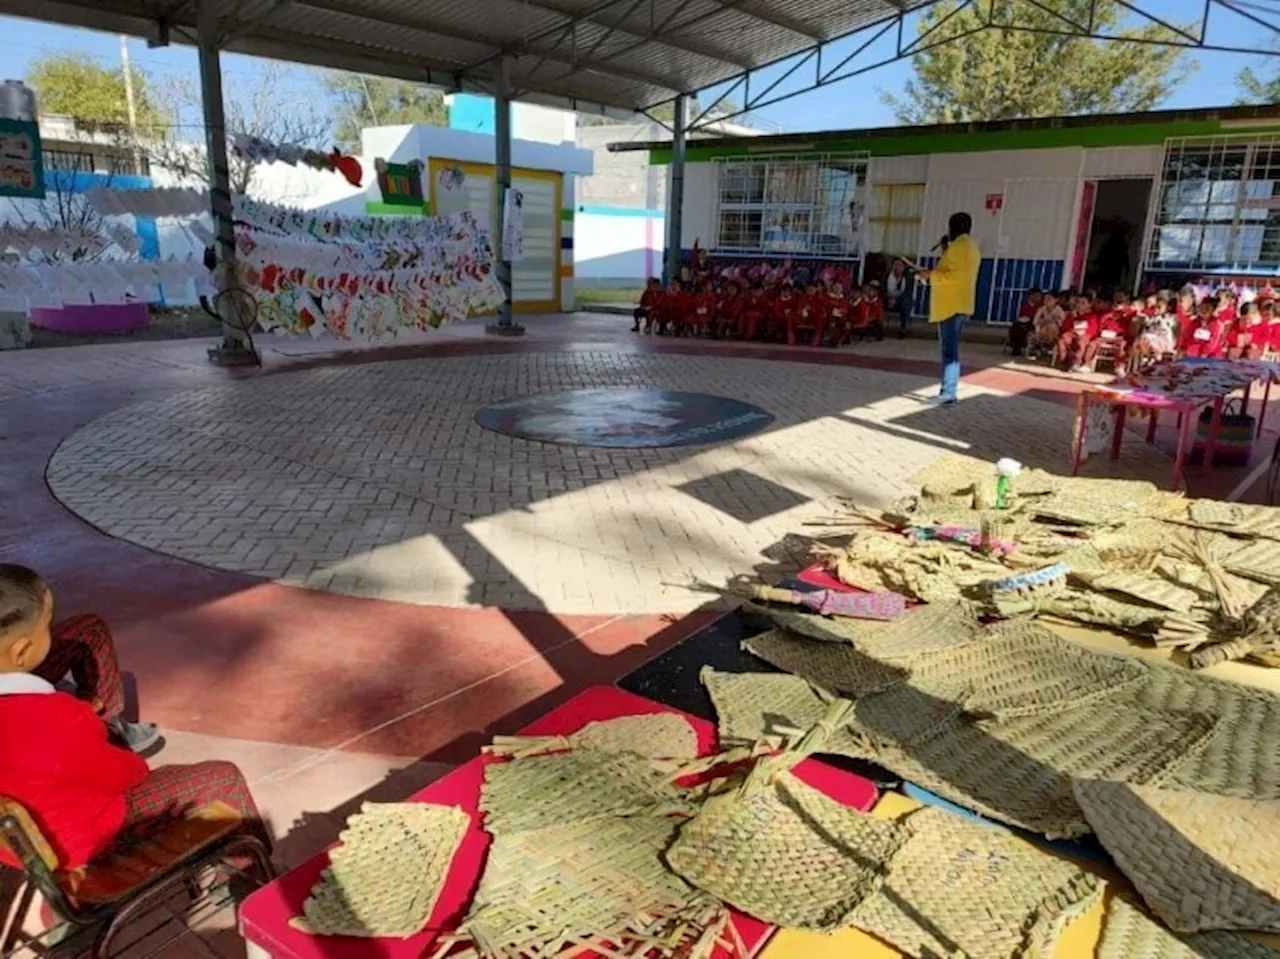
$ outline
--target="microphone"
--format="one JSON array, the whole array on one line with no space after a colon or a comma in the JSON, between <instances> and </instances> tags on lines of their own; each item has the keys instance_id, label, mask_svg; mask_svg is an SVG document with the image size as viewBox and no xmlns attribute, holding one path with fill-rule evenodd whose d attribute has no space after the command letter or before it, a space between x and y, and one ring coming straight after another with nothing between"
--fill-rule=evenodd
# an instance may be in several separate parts
<instances>
[{"instance_id":1,"label":"microphone","mask_svg":"<svg viewBox=\"0 0 1280 959\"><path fill-rule=\"evenodd\" d=\"M944 235L939 240L929 251L931 253L936 252L944 247L948 244L950 239L948 235Z\"/></svg>"}]
</instances>

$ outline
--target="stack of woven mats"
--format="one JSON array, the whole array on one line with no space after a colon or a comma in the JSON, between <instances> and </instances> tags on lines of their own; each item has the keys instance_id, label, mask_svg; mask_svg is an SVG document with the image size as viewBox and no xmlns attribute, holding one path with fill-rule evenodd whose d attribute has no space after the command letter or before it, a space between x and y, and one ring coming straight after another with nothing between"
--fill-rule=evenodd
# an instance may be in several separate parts
<instances>
[{"instance_id":1,"label":"stack of woven mats","mask_svg":"<svg viewBox=\"0 0 1280 959\"><path fill-rule=\"evenodd\" d=\"M1242 931L1280 932L1280 697L1170 665L1089 651L1022 617L985 626L970 603L956 600L919 606L894 623L846 620L757 607L779 625L745 642L746 650L784 672L736 674L703 672L717 710L722 741L743 743L807 728L842 698L853 703L850 712L817 751L870 760L944 798L992 819L1050 839L1073 839L1095 833L1151 913L1122 904L1108 910L1103 956L1273 956L1267 947L1240 937ZM939 861L922 872L920 896L943 895L952 887ZM904 950L911 955L949 954L918 943Z\"/></svg>"},{"instance_id":2,"label":"stack of woven mats","mask_svg":"<svg viewBox=\"0 0 1280 959\"><path fill-rule=\"evenodd\" d=\"M995 472L988 463L948 456L915 477L920 491L883 511L851 504L829 523L854 534L849 542L822 551L825 565L843 584L863 590L888 591L931 604L967 600L991 616L1048 616L1122 631L1162 647L1184 650L1192 667L1243 658L1265 666L1280 666L1280 509L1183 498L1140 482L1073 478L1032 471L1017 478L1011 507L991 510Z\"/></svg>"},{"instance_id":3,"label":"stack of woven mats","mask_svg":"<svg viewBox=\"0 0 1280 959\"><path fill-rule=\"evenodd\" d=\"M497 740L490 751L504 758L486 766L480 809L492 842L478 889L460 927L436 943L433 955L534 958L561 955L746 958L749 953L729 920L730 908L775 925L817 932L862 929L911 957L968 956L977 959L1050 955L1063 928L1102 897L1104 880L1009 833L935 809L919 809L898 820L876 818L841 804L795 772L800 760L851 740L858 722L856 701L813 692L819 703L812 717L788 716L783 737L763 737L700 759L694 729L678 714L629 717L590 724L572 736ZM368 805L349 824L305 907L302 922L315 934L407 936L425 924L460 838L463 814L447 806ZM1254 944L1231 933L1178 937L1137 909L1123 912L1123 928L1108 933L1112 958L1133 942L1160 942L1160 957L1198 948L1200 938L1247 950ZM723 677L708 676L718 699L724 699Z\"/></svg>"}]
</instances>

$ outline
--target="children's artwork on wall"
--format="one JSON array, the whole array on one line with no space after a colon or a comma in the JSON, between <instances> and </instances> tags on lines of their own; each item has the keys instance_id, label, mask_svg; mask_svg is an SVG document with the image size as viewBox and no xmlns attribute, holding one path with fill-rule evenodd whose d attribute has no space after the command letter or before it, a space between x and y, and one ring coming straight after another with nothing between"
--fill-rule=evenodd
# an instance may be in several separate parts
<instances>
[{"instance_id":1,"label":"children's artwork on wall","mask_svg":"<svg viewBox=\"0 0 1280 959\"><path fill-rule=\"evenodd\" d=\"M425 205L425 201L422 177L424 166L421 160L414 160L407 163L390 163L380 158L375 160L375 170L384 204L411 207L417 207L420 211Z\"/></svg>"}]
</instances>

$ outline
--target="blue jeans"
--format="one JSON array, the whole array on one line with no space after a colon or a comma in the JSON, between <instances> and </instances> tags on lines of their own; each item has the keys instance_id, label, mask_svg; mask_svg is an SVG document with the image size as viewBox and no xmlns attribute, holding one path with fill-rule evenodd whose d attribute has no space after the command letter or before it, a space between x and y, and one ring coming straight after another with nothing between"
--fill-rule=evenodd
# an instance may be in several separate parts
<instances>
[{"instance_id":1,"label":"blue jeans","mask_svg":"<svg viewBox=\"0 0 1280 959\"><path fill-rule=\"evenodd\" d=\"M950 399L956 399L960 372L960 347L961 333L969 316L962 314L957 314L937 324L938 330L942 367L942 375L940 396Z\"/></svg>"},{"instance_id":2,"label":"blue jeans","mask_svg":"<svg viewBox=\"0 0 1280 959\"><path fill-rule=\"evenodd\" d=\"M904 296L899 298L896 305L899 321L899 332L905 332L909 326L912 316L912 305L910 297Z\"/></svg>"}]
</instances>

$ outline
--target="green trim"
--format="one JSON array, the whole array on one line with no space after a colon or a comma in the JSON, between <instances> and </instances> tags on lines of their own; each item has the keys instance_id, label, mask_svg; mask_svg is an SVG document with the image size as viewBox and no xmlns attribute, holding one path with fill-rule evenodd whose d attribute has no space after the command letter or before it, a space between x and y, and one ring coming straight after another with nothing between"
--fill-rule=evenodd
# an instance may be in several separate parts
<instances>
[{"instance_id":1,"label":"green trim","mask_svg":"<svg viewBox=\"0 0 1280 959\"><path fill-rule=\"evenodd\" d=\"M420 208L416 205L392 204L382 202L368 201L365 204L365 214L372 215L403 216L422 215L430 215L430 203L423 203Z\"/></svg>"},{"instance_id":2,"label":"green trim","mask_svg":"<svg viewBox=\"0 0 1280 959\"><path fill-rule=\"evenodd\" d=\"M564 222L572 222L575 218L575 210L572 208L566 208L560 210L560 220Z\"/></svg>"},{"instance_id":3,"label":"green trim","mask_svg":"<svg viewBox=\"0 0 1280 959\"><path fill-rule=\"evenodd\" d=\"M768 150L770 137L759 137L753 146L688 144L686 156L687 162L707 162L718 158L765 155L770 152L789 154L808 154L868 152L873 156L895 156L1070 147L1114 147L1160 145L1168 138L1226 134L1236 134L1243 138L1280 130L1280 124L1253 127L1225 127L1217 120L1166 123L1105 125L1013 130L923 134L884 132L852 138L830 138L820 133L814 135L810 149L800 150L779 143L775 151ZM657 165L670 164L671 149L650 150L650 163Z\"/></svg>"}]
</instances>

